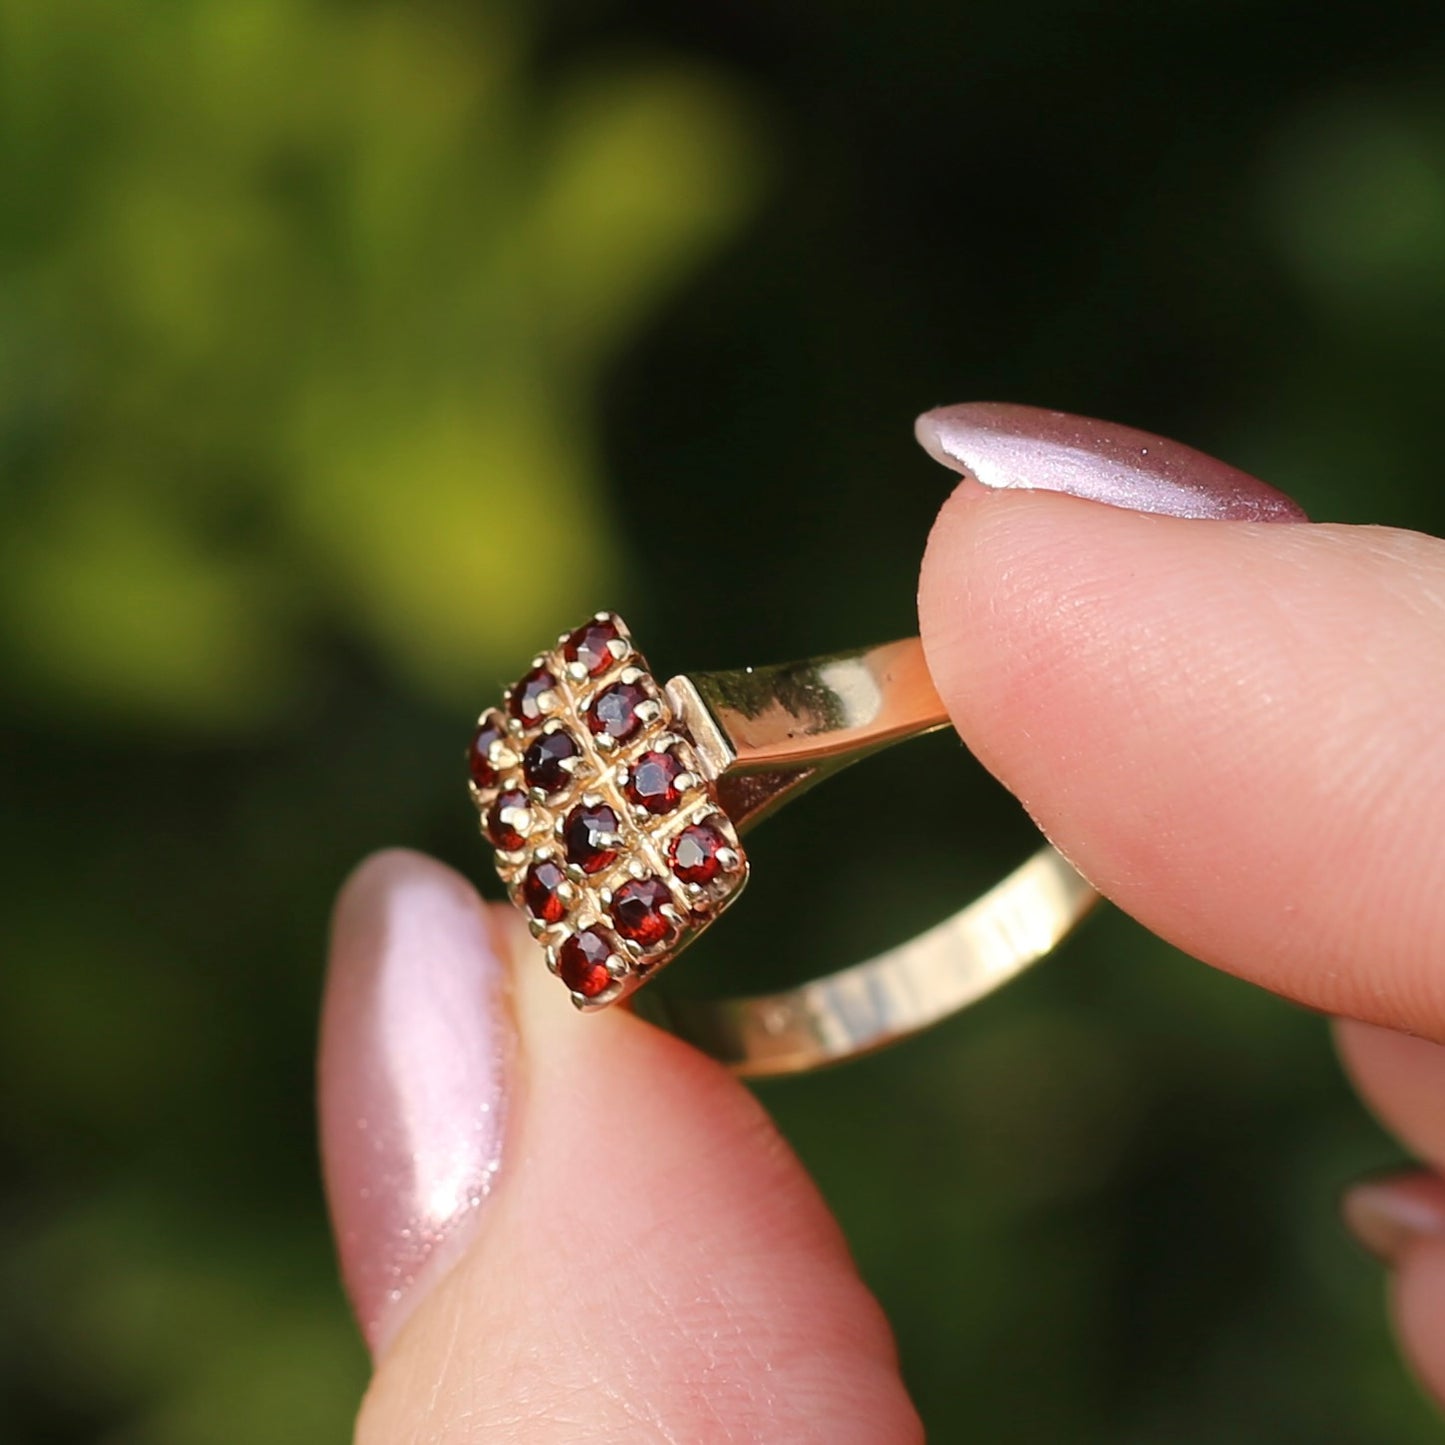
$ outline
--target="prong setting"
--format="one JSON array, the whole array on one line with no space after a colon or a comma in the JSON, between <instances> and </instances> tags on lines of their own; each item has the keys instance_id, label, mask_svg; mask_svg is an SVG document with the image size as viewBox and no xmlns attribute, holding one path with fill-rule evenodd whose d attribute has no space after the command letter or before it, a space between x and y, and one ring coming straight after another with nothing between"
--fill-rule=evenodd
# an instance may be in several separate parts
<instances>
[{"instance_id":1,"label":"prong setting","mask_svg":"<svg viewBox=\"0 0 1445 1445\"><path fill-rule=\"evenodd\" d=\"M591 1012L626 996L675 956L732 901L747 879L746 858L686 731L615 613L601 612L534 659L527 675L504 692L502 706L482 713L469 755L469 792L479 811L506 889L579 1009Z\"/></svg>"}]
</instances>

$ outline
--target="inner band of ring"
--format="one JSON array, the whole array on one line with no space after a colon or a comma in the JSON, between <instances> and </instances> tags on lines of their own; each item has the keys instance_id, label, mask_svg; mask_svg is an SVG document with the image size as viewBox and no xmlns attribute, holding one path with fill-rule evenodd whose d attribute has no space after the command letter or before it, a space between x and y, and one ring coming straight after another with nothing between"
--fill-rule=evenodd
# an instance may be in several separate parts
<instances>
[{"instance_id":1,"label":"inner band of ring","mask_svg":"<svg viewBox=\"0 0 1445 1445\"><path fill-rule=\"evenodd\" d=\"M1099 896L1054 848L1045 846L987 893L935 927L870 960L778 993L720 1000L672 998L654 988L635 999L639 1010L746 1076L802 1072L865 1053L918 1032L983 997L1044 956L1086 915ZM916 638L817 659L768 667L676 677L665 685L669 701L685 725L734 825L742 832L809 786L884 746L941 728L947 719Z\"/></svg>"}]
</instances>

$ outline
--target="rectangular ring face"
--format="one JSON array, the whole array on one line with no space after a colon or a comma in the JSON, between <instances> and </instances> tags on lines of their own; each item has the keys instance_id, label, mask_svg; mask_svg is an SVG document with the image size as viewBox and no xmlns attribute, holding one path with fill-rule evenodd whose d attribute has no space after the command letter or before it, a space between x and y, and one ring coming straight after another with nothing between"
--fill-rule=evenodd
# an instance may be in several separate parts
<instances>
[{"instance_id":1,"label":"rectangular ring face","mask_svg":"<svg viewBox=\"0 0 1445 1445\"><path fill-rule=\"evenodd\" d=\"M733 826L719 805L715 787L702 773L693 743L616 614L602 612L535 659L531 671L504 694L503 706L482 714L469 752L470 786L500 877L579 1008L603 1007L629 994L693 940L735 898L747 879L747 862Z\"/></svg>"}]
</instances>

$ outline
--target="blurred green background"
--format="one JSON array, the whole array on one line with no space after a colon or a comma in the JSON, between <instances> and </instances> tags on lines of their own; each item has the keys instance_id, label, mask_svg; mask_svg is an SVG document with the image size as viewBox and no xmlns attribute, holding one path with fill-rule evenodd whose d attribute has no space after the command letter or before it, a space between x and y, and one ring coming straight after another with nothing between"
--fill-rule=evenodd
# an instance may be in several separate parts
<instances>
[{"instance_id":1,"label":"blurred green background","mask_svg":"<svg viewBox=\"0 0 1445 1445\"><path fill-rule=\"evenodd\" d=\"M1430 3L1114 3L1062 0L510 5L491 0L0 0L0 644L5 682L4 997L0 1012L0 1439L20 1445L220 1445L344 1439L365 1366L334 1277L313 1149L311 1059L328 902L351 863L379 844L410 843L486 876L459 758L473 715L544 640L599 605L619 606L663 673L816 652L910 632L917 558L948 481L910 442L913 413L941 402L992 397L1058 406L1172 433L1270 478L1322 517L1445 529L1436 437L1445 270L1445 11ZM916 1044L820 1078L770 1085L764 1096L825 1189L898 1331L906 1373L935 1439L1125 1445L1410 1444L1440 1431L1389 1345L1379 1272L1342 1237L1333 1206L1343 1180L1397 1156L1338 1079L1323 1022L1190 963L1115 914L1096 921L1055 963ZM1025 822L954 743L933 739L939 810L972 818L866 885L857 858L837 874L850 929L882 943L908 913L937 918L1030 844ZM688 967L757 954L808 972L858 941L812 934L790 891L797 853L860 822L856 794L831 788L759 834L751 896ZM878 788L905 785L897 757L868 765Z\"/></svg>"}]
</instances>

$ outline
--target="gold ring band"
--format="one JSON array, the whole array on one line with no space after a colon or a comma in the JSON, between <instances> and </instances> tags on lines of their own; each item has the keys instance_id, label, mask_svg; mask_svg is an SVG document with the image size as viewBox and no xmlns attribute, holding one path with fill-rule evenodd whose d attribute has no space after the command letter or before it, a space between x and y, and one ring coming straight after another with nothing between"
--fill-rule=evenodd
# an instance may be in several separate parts
<instances>
[{"instance_id":1,"label":"gold ring band","mask_svg":"<svg viewBox=\"0 0 1445 1445\"><path fill-rule=\"evenodd\" d=\"M749 870L740 835L800 792L881 747L947 724L917 638L776 667L684 675L658 685L616 614L600 613L548 651L479 721L470 747L471 789L504 884L578 1006L589 1011L630 997L678 956L739 894ZM1093 890L1053 848L1045 847L981 898L921 935L866 962L777 994L716 1001L645 996L642 1010L744 1075L782 1074L841 1061L911 1035L977 1000L1050 952L1098 899Z\"/></svg>"}]
</instances>

